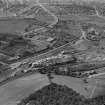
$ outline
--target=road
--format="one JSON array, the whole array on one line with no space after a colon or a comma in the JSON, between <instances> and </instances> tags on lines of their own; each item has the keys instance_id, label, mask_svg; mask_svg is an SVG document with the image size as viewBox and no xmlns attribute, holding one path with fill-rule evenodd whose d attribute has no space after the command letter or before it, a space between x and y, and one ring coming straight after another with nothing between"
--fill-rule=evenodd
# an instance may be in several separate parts
<instances>
[{"instance_id":1,"label":"road","mask_svg":"<svg viewBox=\"0 0 105 105\"><path fill-rule=\"evenodd\" d=\"M16 105L16 103L20 101L20 100L24 98L35 91L43 87L44 86L48 85L49 84L49 80L48 80L47 76L43 75L36 73L38 74L34 74L29 76L23 77L9 81L6 83L0 86L0 105ZM51 26L55 24L56 24L57 20L56 18L56 22L54 19L54 22L51 24L49 25ZM38 3L45 11L45 8L38 2ZM40 56L37 58L40 58L41 54ZM46 11L48 12L47 9ZM52 15L54 16L53 13ZM56 48L55 50L57 50Z\"/></svg>"},{"instance_id":2,"label":"road","mask_svg":"<svg viewBox=\"0 0 105 105\"><path fill-rule=\"evenodd\" d=\"M53 15L55 14L51 12L43 6L44 5L40 3L40 0L37 0L37 4L38 4L47 12L53 17L54 17L54 21L47 27L53 27L58 21L58 17L55 15Z\"/></svg>"},{"instance_id":3,"label":"road","mask_svg":"<svg viewBox=\"0 0 105 105\"><path fill-rule=\"evenodd\" d=\"M49 25L47 26L49 27L53 27L58 21L58 17L52 13L47 9L43 6L44 5L40 3L40 0L37 0L36 3L38 3L34 5L36 6L37 5L38 6L39 5L43 10L47 12L54 18L53 22ZM45 27L40 27L42 28L39 28L29 32L23 33L23 36L30 33L39 31L40 30L45 30ZM32 59L39 58L39 57L50 53L58 49L56 48L46 53L38 55L39 56L31 57L31 58ZM29 58L28 58L26 59L25 59L22 61L15 63L16 64L11 64L11 67L13 67L13 66L21 64L21 62L27 62L27 60L30 61L28 59L31 59ZM59 49L65 46L66 46L66 44L58 48ZM29 7L28 8L28 9L32 7L31 6ZM26 8L26 10L27 10L27 9ZM36 11L35 10L35 12L36 12Z\"/></svg>"},{"instance_id":4,"label":"road","mask_svg":"<svg viewBox=\"0 0 105 105\"><path fill-rule=\"evenodd\" d=\"M22 64L35 62L35 61L46 58L47 57L51 57L53 53L60 52L68 47L68 46L72 48L71 44L72 46L72 43L70 42L66 44L57 48L54 48L54 49L42 54L28 58L22 60L18 62L12 64L9 66L13 69L18 67Z\"/></svg>"},{"instance_id":5,"label":"road","mask_svg":"<svg viewBox=\"0 0 105 105\"><path fill-rule=\"evenodd\" d=\"M53 22L46 27L53 27L56 23L57 25L58 19L59 18L55 15L53 15L55 14L51 12L43 6L44 5L40 3L40 0L38 0L36 1L37 5L38 5L45 11L49 14L54 18ZM45 27L41 27L41 28L36 29L29 32L23 33L23 35L25 35L29 34L33 32L36 32L41 30L41 31L45 29ZM38 14L39 8L36 12L35 10L35 15L37 11ZM35 3L35 5L36 5L36 4Z\"/></svg>"},{"instance_id":6,"label":"road","mask_svg":"<svg viewBox=\"0 0 105 105\"><path fill-rule=\"evenodd\" d=\"M44 86L49 84L49 80L48 79L45 75L38 74L34 74L29 76L19 78L12 81L10 81L7 83L1 86L0 87L0 105L16 105L16 102L18 102L22 99L27 96L31 93L33 93L33 91L35 91ZM81 80L74 78L70 77L58 76L60 77L56 76L55 77L53 81L56 83L67 84L70 88L74 88L72 89L79 91L77 92L81 92L81 94L85 94L87 96L85 97L90 97L91 93L93 94L94 90L95 92L96 86L95 88L96 84L94 81L95 84L92 83L94 82L90 82L90 85L87 86L89 86L87 90L85 90L85 86ZM31 58L23 60L23 61L12 64L11 63L11 67L17 67L22 63L29 62L33 62L41 58L41 59L45 57L51 56L52 52L60 51L65 49L68 45L71 45L71 41L70 43L64 45L59 47L60 48L56 48L46 53L42 54L38 56L35 56ZM55 25L57 21L55 15L54 17L56 21L55 21L51 24L49 25L51 26ZM40 1L37 1L41 7L45 10L49 12L49 11L45 9L45 7L38 2ZM51 12L52 16L54 15Z\"/></svg>"}]
</instances>

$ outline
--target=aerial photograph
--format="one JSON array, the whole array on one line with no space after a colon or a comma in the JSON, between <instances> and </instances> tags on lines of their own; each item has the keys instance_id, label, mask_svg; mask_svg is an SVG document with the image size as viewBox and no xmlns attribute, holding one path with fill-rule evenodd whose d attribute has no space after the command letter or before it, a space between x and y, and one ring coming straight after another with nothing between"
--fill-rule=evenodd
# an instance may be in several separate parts
<instances>
[{"instance_id":1,"label":"aerial photograph","mask_svg":"<svg viewBox=\"0 0 105 105\"><path fill-rule=\"evenodd\" d=\"M0 0L0 105L105 105L105 0Z\"/></svg>"}]
</instances>

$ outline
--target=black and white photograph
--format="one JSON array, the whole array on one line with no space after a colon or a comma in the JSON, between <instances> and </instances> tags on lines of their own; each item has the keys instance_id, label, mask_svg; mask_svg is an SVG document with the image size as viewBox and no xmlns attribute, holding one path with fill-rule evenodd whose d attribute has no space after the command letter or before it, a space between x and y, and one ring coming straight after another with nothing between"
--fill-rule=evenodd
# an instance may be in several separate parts
<instances>
[{"instance_id":1,"label":"black and white photograph","mask_svg":"<svg viewBox=\"0 0 105 105\"><path fill-rule=\"evenodd\" d=\"M0 105L105 105L105 0L0 0Z\"/></svg>"}]
</instances>

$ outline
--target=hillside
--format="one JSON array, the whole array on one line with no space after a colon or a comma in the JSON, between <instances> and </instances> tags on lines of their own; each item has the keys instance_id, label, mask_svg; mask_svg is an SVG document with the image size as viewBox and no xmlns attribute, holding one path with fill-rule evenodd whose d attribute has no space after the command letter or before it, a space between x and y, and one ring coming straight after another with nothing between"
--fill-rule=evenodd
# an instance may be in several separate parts
<instances>
[{"instance_id":1,"label":"hillside","mask_svg":"<svg viewBox=\"0 0 105 105\"><path fill-rule=\"evenodd\" d=\"M47 86L46 86L40 90L36 91L36 92L31 94L27 97L24 99L18 104L16 105L104 105L105 97L105 96L92 99L91 101L91 99L89 100L85 99L81 96L71 89L65 86L63 86L52 83L53 84L51 84Z\"/></svg>"}]
</instances>

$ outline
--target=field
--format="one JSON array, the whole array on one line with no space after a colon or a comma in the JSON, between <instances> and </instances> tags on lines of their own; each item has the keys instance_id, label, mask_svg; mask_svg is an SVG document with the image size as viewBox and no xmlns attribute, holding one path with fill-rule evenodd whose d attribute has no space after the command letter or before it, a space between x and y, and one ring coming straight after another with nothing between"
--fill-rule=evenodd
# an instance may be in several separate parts
<instances>
[{"instance_id":1,"label":"field","mask_svg":"<svg viewBox=\"0 0 105 105\"><path fill-rule=\"evenodd\" d=\"M14 19L10 18L12 19L0 19L0 33L7 33L11 34L15 33L24 32L26 27L27 27L28 24L32 24L35 20L33 19ZM37 22L36 25L37 26L38 26Z\"/></svg>"},{"instance_id":2,"label":"field","mask_svg":"<svg viewBox=\"0 0 105 105\"><path fill-rule=\"evenodd\" d=\"M24 16L10 17L0 18L0 47L1 59L0 61L3 62L8 63L12 61L13 62L15 61L13 60L18 60L19 57L19 60L22 56L24 58L33 54L39 53L44 52L47 50L48 52L48 46L51 44L48 42L45 41L47 40L40 41L34 40L34 43L31 42L31 38L26 40L22 34L23 33L29 31L35 30L38 29L43 28L49 25L54 21L53 17L39 6L34 6L34 8L39 7L36 9L40 9L38 14L36 15L36 10L34 10L32 11L29 7L29 11L26 11L26 14L24 14ZM19 9L20 7L19 5L15 5L15 6L8 8L8 11L14 12L15 11L16 12L15 8ZM0 82L5 77L7 76L5 75L9 73L3 73L5 74L4 75L1 73L0 74L1 76ZM28 12L29 12L33 13L30 15L33 15L37 17L27 17L28 16L29 16ZM6 71L1 67L0 66L1 70L0 72L3 72L5 72ZM3 66L9 67L4 64ZM11 10L15 10L13 11ZM26 15L26 18L25 16Z\"/></svg>"},{"instance_id":3,"label":"field","mask_svg":"<svg viewBox=\"0 0 105 105\"><path fill-rule=\"evenodd\" d=\"M48 80L47 76L39 74L34 74L30 76L23 77L15 79L15 75L10 76L12 71L19 71L20 74L17 73L17 77L28 72L23 70L27 70L27 68L32 72L34 71L30 70L32 63L36 62L39 60L47 58L67 51L70 54L66 54L76 56L79 61L77 65L74 64L74 69L78 71L78 65L80 68L80 70L86 70L86 66L90 71L90 65L86 65L80 66L84 61L85 63L89 62L94 58L98 57L98 54L105 54L105 49L104 45L105 37L105 18L96 14L95 8L90 5L74 4L42 4L38 3L41 5L31 5L30 7L26 8L22 11L18 10L21 7L18 5L8 8L8 12L15 13L16 10L18 17L0 19L0 44L1 62L9 63L8 65L4 64L1 68L1 74L5 73L3 78L3 74L1 80L9 76L15 80L10 81L0 87L0 105L16 105L16 102L18 102L26 97L30 94L42 87L49 84L49 80ZM90 79L88 84L84 83L83 79L64 76L53 75L54 77L53 82L61 85L65 85L69 88L71 88L75 91L81 95L83 95L87 98L91 98L91 97L100 95L104 88L100 84L104 83L103 79L98 85L95 79ZM93 41L87 38L88 32L91 27L94 27L100 37L98 41ZM92 65L93 69L98 66ZM64 72L65 68L61 68ZM98 93L94 96L94 92ZM69 62L69 63L71 67L71 63ZM48 69L47 73L50 71ZM49 63L48 61L46 65ZM93 55L96 54L96 56ZM36 68L33 69L36 70Z\"/></svg>"},{"instance_id":4,"label":"field","mask_svg":"<svg viewBox=\"0 0 105 105\"><path fill-rule=\"evenodd\" d=\"M25 105L23 104L33 105L37 104L38 105L42 105L44 104L47 105L45 104L50 105L103 105L104 103L105 96L92 99L85 99L73 90L70 88L69 88L65 85L59 85L55 83L53 83L49 85L44 87L41 89L31 94L27 97L21 100L21 102L17 105Z\"/></svg>"},{"instance_id":5,"label":"field","mask_svg":"<svg viewBox=\"0 0 105 105\"><path fill-rule=\"evenodd\" d=\"M0 37L1 37L0 41L1 45L0 48L0 52L7 56L17 57L17 55L16 53L20 52L20 56L28 56L28 54L30 54L34 53L38 51L40 52L41 51L47 49L47 47L49 43L45 43L45 41L40 41L38 44L38 41L34 42L34 46L31 42L28 42L32 40L31 39L27 39L23 38L25 36L21 33L28 32L34 30L35 30L46 27L47 26L52 23L53 19L54 20L52 16L48 13L43 10L40 6L33 6L35 7L31 6L34 8L40 9L38 14L36 16L36 9L34 12L34 10L32 11L30 7L28 11L26 11L26 15L28 16L29 15L28 12L32 12L32 15L34 15L37 17L27 18L26 18L24 13L24 16L12 17L10 17L0 18L0 33L1 33ZM17 39L13 39L16 38L18 38L21 37L20 39L23 39L20 41ZM12 42L12 46L10 45L9 47L9 44ZM14 40L16 41L14 42L11 41ZM14 38L13 37L12 35L14 35ZM17 40L19 41L17 42L16 40ZM28 47L28 48L25 47L29 46ZM4 39L2 38L5 37ZM16 44L18 43L18 45ZM30 45L31 43L31 47ZM35 46L36 44L36 48ZM14 55L15 53L16 55ZM15 9L15 6L14 7ZM46 16L43 16L44 15ZM7 38L8 37L10 38ZM28 53L27 52L28 50Z\"/></svg>"},{"instance_id":6,"label":"field","mask_svg":"<svg viewBox=\"0 0 105 105\"><path fill-rule=\"evenodd\" d=\"M29 96L28 95L36 91L45 86L49 84L49 82L46 76L45 75L37 74L39 73L28 76L22 77L20 78L3 85L0 88L0 97L1 95L0 100L0 104L5 105L17 105L16 103L20 102L20 100L25 98ZM69 89L73 88L73 94L75 90L77 92L76 94L78 97L79 99L78 92L82 97L82 95L86 95L84 96L90 98L92 93L92 88L93 90L96 85L95 81L93 80L90 81L89 84L86 84L80 79L70 77L62 76L53 75L54 77L53 82L59 85L64 85L68 87L69 87ZM12 88L11 86L12 84ZM53 95L52 93L51 95Z\"/></svg>"},{"instance_id":7,"label":"field","mask_svg":"<svg viewBox=\"0 0 105 105\"><path fill-rule=\"evenodd\" d=\"M8 34L18 33L25 32L25 30L29 25L33 25L36 26L35 29L39 28L39 26L43 27L47 25L48 25L47 22L47 20L45 21L46 20L42 21L38 19L38 20L35 18L5 18L7 19L3 18L5 19L0 19L0 33L10 33Z\"/></svg>"},{"instance_id":8,"label":"field","mask_svg":"<svg viewBox=\"0 0 105 105\"><path fill-rule=\"evenodd\" d=\"M55 76L54 74L54 77L53 82L61 85L65 85L69 87L70 88L71 88L77 92L78 93L84 96L86 97L84 98L93 98L97 96L104 95L105 95L105 93L103 93L105 89L104 90L104 86L105 85L101 86L102 81L104 85L104 79L103 81L101 80L97 80L98 76L95 80L95 78L89 79L88 78L88 83L87 84L85 83L84 82L82 79L69 77L63 76ZM103 77L101 76L100 76L101 78ZM97 84L96 82L97 81Z\"/></svg>"},{"instance_id":9,"label":"field","mask_svg":"<svg viewBox=\"0 0 105 105\"><path fill-rule=\"evenodd\" d=\"M26 97L31 93L34 91L38 90L38 89L43 87L44 86L48 85L49 83L49 82L46 76L39 74L33 74L33 75L26 77L20 78L14 81L11 81L8 85L8 83L0 87L0 104L3 105L17 105L16 103L20 101L22 98Z\"/></svg>"}]
</instances>

